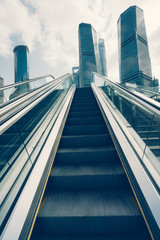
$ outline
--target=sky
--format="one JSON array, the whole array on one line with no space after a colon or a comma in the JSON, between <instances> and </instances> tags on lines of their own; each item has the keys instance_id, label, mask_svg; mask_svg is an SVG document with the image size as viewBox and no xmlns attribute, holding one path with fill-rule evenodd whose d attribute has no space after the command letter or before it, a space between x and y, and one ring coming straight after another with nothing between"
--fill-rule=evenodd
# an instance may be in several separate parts
<instances>
[{"instance_id":1,"label":"sky","mask_svg":"<svg viewBox=\"0 0 160 240\"><path fill-rule=\"evenodd\" d=\"M160 0L73 0L0 0L0 74L4 79L4 85L6 85L14 83L14 63L13 50L16 45L27 45L29 49L29 70L30 78L33 78L50 74L57 77L72 71L72 66L79 66L78 41L78 27L81 22L92 24L97 33L97 38L104 38L106 48L107 64L108 78L114 81L119 81L118 50L117 25L117 21L121 13L125 11L129 7L135 5L143 9L150 53L152 69L152 75L160 80L160 13L159 15L160 4Z\"/></svg>"}]
</instances>

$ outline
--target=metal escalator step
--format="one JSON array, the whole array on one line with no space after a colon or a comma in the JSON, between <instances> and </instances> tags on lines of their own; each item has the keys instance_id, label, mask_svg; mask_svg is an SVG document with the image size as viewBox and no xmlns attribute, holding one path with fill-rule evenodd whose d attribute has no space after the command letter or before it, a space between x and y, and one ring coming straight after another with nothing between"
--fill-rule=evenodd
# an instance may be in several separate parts
<instances>
[{"instance_id":1,"label":"metal escalator step","mask_svg":"<svg viewBox=\"0 0 160 240\"><path fill-rule=\"evenodd\" d=\"M84 100L89 99L94 99L94 97L93 93L88 93L84 94L83 92L83 94L79 94L75 93L74 100L81 99L81 100L86 99Z\"/></svg>"},{"instance_id":2,"label":"metal escalator step","mask_svg":"<svg viewBox=\"0 0 160 240\"><path fill-rule=\"evenodd\" d=\"M85 93L79 94L75 93L74 99L83 99L81 100L86 99L91 99L89 98L94 99L94 97L93 92L87 92Z\"/></svg>"},{"instance_id":3,"label":"metal escalator step","mask_svg":"<svg viewBox=\"0 0 160 240\"><path fill-rule=\"evenodd\" d=\"M72 234L77 233L85 234L94 233L119 233L128 232L132 233L142 230L144 226L143 218L142 217L134 202L134 197L127 192L122 190L120 191L56 191L49 194L45 203L42 207L39 213L37 220L37 227L40 231L48 233L59 233L64 234L68 233Z\"/></svg>"},{"instance_id":4,"label":"metal escalator step","mask_svg":"<svg viewBox=\"0 0 160 240\"><path fill-rule=\"evenodd\" d=\"M106 126L104 125L106 124L98 124L94 125L86 125L72 126L68 126L66 125L63 132L63 136L75 135L79 135L82 134L80 135L86 134L90 135L95 134L99 134L108 132L108 130Z\"/></svg>"},{"instance_id":5,"label":"metal escalator step","mask_svg":"<svg viewBox=\"0 0 160 240\"><path fill-rule=\"evenodd\" d=\"M35 235L30 239L39 240L59 240L141 240L145 239L146 240L150 240L150 238L147 233L138 233L140 234L132 233L133 234L128 233L126 233L121 234L116 234L112 235L106 234L84 234L86 235L78 234L79 235L72 234L64 235L60 234L56 234L52 235L53 234L43 235L44 234L39 235Z\"/></svg>"},{"instance_id":6,"label":"metal escalator step","mask_svg":"<svg viewBox=\"0 0 160 240\"><path fill-rule=\"evenodd\" d=\"M105 189L124 188L124 186L128 187L126 176L120 164L115 164L111 163L109 164L94 164L90 165L86 164L84 165L80 164L72 165L61 165L55 166L50 176L49 181L47 187L48 188L55 191L55 189L60 190L65 189L69 190L73 190L100 189Z\"/></svg>"},{"instance_id":7,"label":"metal escalator step","mask_svg":"<svg viewBox=\"0 0 160 240\"><path fill-rule=\"evenodd\" d=\"M81 106L82 105L87 107L88 106L93 106L98 105L96 103L96 99L95 99L92 97L88 99L87 98L83 98L79 99L74 98L73 101L72 106Z\"/></svg>"},{"instance_id":8,"label":"metal escalator step","mask_svg":"<svg viewBox=\"0 0 160 240\"><path fill-rule=\"evenodd\" d=\"M93 124L91 125L96 124L104 124L104 121L102 117L100 116L92 117L88 116L88 117L71 118L67 118L66 124L65 126L81 125L89 125Z\"/></svg>"},{"instance_id":9,"label":"metal escalator step","mask_svg":"<svg viewBox=\"0 0 160 240\"><path fill-rule=\"evenodd\" d=\"M75 112L69 112L68 118L69 117L74 117L72 118L77 117L81 117L94 116L92 117L97 116L99 116L100 112L101 111L98 110L94 111L87 111L83 112L85 111Z\"/></svg>"},{"instance_id":10,"label":"metal escalator step","mask_svg":"<svg viewBox=\"0 0 160 240\"><path fill-rule=\"evenodd\" d=\"M89 111L87 112L94 111L99 111L99 109L97 105L93 106L90 106L86 105L88 106L83 107L85 106L79 107L76 106L76 107L71 106L70 111L70 113L75 112L84 112Z\"/></svg>"},{"instance_id":11,"label":"metal escalator step","mask_svg":"<svg viewBox=\"0 0 160 240\"><path fill-rule=\"evenodd\" d=\"M109 134L97 134L93 135L86 135L62 136L60 143L59 148L75 148L92 147L96 147L96 148L100 146L113 145L112 139L111 138Z\"/></svg>"},{"instance_id":12,"label":"metal escalator step","mask_svg":"<svg viewBox=\"0 0 160 240\"><path fill-rule=\"evenodd\" d=\"M90 148L74 148L58 149L55 160L58 164L68 164L85 163L83 164L90 163L101 163L114 162L119 161L117 153L114 147L112 146L107 146L109 147Z\"/></svg>"},{"instance_id":13,"label":"metal escalator step","mask_svg":"<svg viewBox=\"0 0 160 240\"><path fill-rule=\"evenodd\" d=\"M75 107L82 106L87 106L85 105L89 106L93 106L94 104L94 107L96 103L97 104L95 99L79 99L81 100L76 99L78 100L74 99L72 103L72 106L77 106Z\"/></svg>"},{"instance_id":14,"label":"metal escalator step","mask_svg":"<svg viewBox=\"0 0 160 240\"><path fill-rule=\"evenodd\" d=\"M75 100L73 101L71 106L74 107L84 107L95 106L97 104L96 101L97 100L92 100L92 99L88 101L77 101Z\"/></svg>"}]
</instances>

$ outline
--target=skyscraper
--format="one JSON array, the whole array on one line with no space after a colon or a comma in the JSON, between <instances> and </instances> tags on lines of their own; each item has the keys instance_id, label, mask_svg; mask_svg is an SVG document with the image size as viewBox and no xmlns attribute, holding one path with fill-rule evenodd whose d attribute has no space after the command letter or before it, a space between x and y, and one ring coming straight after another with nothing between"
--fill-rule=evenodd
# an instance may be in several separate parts
<instances>
[{"instance_id":1,"label":"skyscraper","mask_svg":"<svg viewBox=\"0 0 160 240\"><path fill-rule=\"evenodd\" d=\"M15 82L20 82L26 80L30 79L29 78L29 71L28 60L28 56L29 50L27 46L23 45L18 45L20 46L16 46L13 51L14 53L14 60L15 76Z\"/></svg>"},{"instance_id":2,"label":"skyscraper","mask_svg":"<svg viewBox=\"0 0 160 240\"><path fill-rule=\"evenodd\" d=\"M79 26L79 75L80 87L86 87L90 86L91 76L92 71L97 72L99 72L99 54L97 40L97 34L91 24L83 23L82 22Z\"/></svg>"},{"instance_id":3,"label":"skyscraper","mask_svg":"<svg viewBox=\"0 0 160 240\"><path fill-rule=\"evenodd\" d=\"M120 16L118 20L118 36L119 58L120 81L123 83L134 83L138 85L146 86L152 86L152 80L151 65L149 53L147 37L146 32L144 19L143 10L136 6L131 6L124 12Z\"/></svg>"},{"instance_id":4,"label":"skyscraper","mask_svg":"<svg viewBox=\"0 0 160 240\"><path fill-rule=\"evenodd\" d=\"M16 46L13 51L14 53L14 65L15 79L15 83L18 83L24 81L29 80L29 71L28 60L28 56L29 50L27 46L23 45L18 45L20 46ZM30 85L27 81L27 83L19 85L15 87L13 93L12 91L10 95L9 98L10 99L14 98L26 92L30 89Z\"/></svg>"},{"instance_id":5,"label":"skyscraper","mask_svg":"<svg viewBox=\"0 0 160 240\"><path fill-rule=\"evenodd\" d=\"M99 39L98 42L99 55L100 65L99 63L100 67L100 74L106 76L107 76L107 66L106 57L106 53L104 39Z\"/></svg>"}]
</instances>

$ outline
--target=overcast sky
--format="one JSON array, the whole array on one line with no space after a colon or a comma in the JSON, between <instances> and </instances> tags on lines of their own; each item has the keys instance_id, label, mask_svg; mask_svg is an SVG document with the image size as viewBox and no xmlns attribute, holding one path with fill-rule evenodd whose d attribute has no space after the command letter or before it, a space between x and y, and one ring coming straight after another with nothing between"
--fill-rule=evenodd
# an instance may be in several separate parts
<instances>
[{"instance_id":1,"label":"overcast sky","mask_svg":"<svg viewBox=\"0 0 160 240\"><path fill-rule=\"evenodd\" d=\"M78 66L79 62L78 55L78 26L80 22L91 23L97 32L98 38L104 38L106 47L107 61L108 77L116 82L119 78L118 55L117 21L121 13L126 10L129 6L136 5L143 9L144 13L147 34L152 67L152 75L160 79L160 0L74 0L0 0L0 74L5 80L5 85L13 83L14 79L13 54L13 48L17 45L27 45L29 49L29 60L30 78L51 74L56 77L72 71L72 66Z\"/></svg>"}]
</instances>

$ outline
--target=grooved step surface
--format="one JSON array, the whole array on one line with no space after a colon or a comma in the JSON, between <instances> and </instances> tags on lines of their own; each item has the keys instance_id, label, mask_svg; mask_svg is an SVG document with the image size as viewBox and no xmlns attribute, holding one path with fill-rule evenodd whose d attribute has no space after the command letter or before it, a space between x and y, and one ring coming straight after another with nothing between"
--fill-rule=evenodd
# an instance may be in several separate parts
<instances>
[{"instance_id":1,"label":"grooved step surface","mask_svg":"<svg viewBox=\"0 0 160 240\"><path fill-rule=\"evenodd\" d=\"M61 141L59 147L60 148L64 148L69 147L67 148L73 147L71 148L78 147L96 147L109 145L113 145L113 143L111 139L109 134L97 134L95 135L85 135L67 136L62 136Z\"/></svg>"},{"instance_id":2,"label":"grooved step surface","mask_svg":"<svg viewBox=\"0 0 160 240\"><path fill-rule=\"evenodd\" d=\"M82 109L82 111L76 112L70 112L68 116L69 117L73 117L71 118L78 117L83 117L94 116L92 117L96 116L99 116L99 111L98 110L92 111L85 111L85 113Z\"/></svg>"},{"instance_id":3,"label":"grooved step surface","mask_svg":"<svg viewBox=\"0 0 160 240\"><path fill-rule=\"evenodd\" d=\"M68 217L77 216L141 216L134 199L129 193L121 189L120 191L92 191L57 191L49 193L45 204L42 208L39 214L39 217L59 217L64 216ZM132 202L131 200L132 197Z\"/></svg>"},{"instance_id":4,"label":"grooved step surface","mask_svg":"<svg viewBox=\"0 0 160 240\"><path fill-rule=\"evenodd\" d=\"M75 112L80 112L91 111L95 111L99 110L98 107L99 106L88 106L84 105L86 106L73 107L73 105L70 110L70 113Z\"/></svg>"},{"instance_id":5,"label":"grooved step surface","mask_svg":"<svg viewBox=\"0 0 160 240\"><path fill-rule=\"evenodd\" d=\"M92 107L93 105L94 107L96 103L97 102L92 100L85 102L87 101L76 101L75 98L73 104L72 102L72 107L87 107L87 108L91 106Z\"/></svg>"},{"instance_id":6,"label":"grooved step surface","mask_svg":"<svg viewBox=\"0 0 160 240\"><path fill-rule=\"evenodd\" d=\"M83 189L102 189L121 188L128 187L126 183L126 176L122 168L119 164L114 164L108 163L110 164L94 164L90 165L86 164L80 165L82 164L76 165L59 165L55 167L50 176L48 187L51 189L76 189L74 190Z\"/></svg>"},{"instance_id":7,"label":"grooved step surface","mask_svg":"<svg viewBox=\"0 0 160 240\"><path fill-rule=\"evenodd\" d=\"M102 191L60 191L49 194L47 198L46 202L43 206L39 214L38 219L39 231L43 231L47 233L55 233L59 232L68 233L113 233L132 232L137 231L144 228L144 223L142 217L139 212L133 198L131 202L131 197L128 192L120 191L108 191L110 192Z\"/></svg>"},{"instance_id":8,"label":"grooved step surface","mask_svg":"<svg viewBox=\"0 0 160 240\"><path fill-rule=\"evenodd\" d=\"M98 124L95 126L91 125L87 125L71 126L66 126L63 132L63 136L68 135L74 135L87 134L89 135L96 134L100 133L99 134L107 132L106 127L104 124Z\"/></svg>"},{"instance_id":9,"label":"grooved step surface","mask_svg":"<svg viewBox=\"0 0 160 240\"><path fill-rule=\"evenodd\" d=\"M90 117L85 118L87 117L83 118L82 117L78 118L68 118L66 124L66 126L82 125L84 124L85 125L89 125L93 124L91 125L98 124L103 124L104 119L103 121L102 117L98 116L96 117L92 117L88 116ZM92 127L94 127L93 125Z\"/></svg>"},{"instance_id":10,"label":"grooved step surface","mask_svg":"<svg viewBox=\"0 0 160 240\"><path fill-rule=\"evenodd\" d=\"M117 153L114 147L112 146L108 147L90 148L68 148L58 149L55 160L55 162L60 164L64 163L67 164L84 163L82 164L91 163L101 163L114 162L119 161Z\"/></svg>"},{"instance_id":11,"label":"grooved step surface","mask_svg":"<svg viewBox=\"0 0 160 240\"><path fill-rule=\"evenodd\" d=\"M85 176L92 175L99 175L104 174L108 175L119 174L124 174L124 172L122 168L119 164L114 164L114 165L110 163L111 164L97 164L87 165L89 164L83 165L85 164L81 165L79 164L77 168L77 165L59 165L55 167L53 172L51 173L51 177L58 176L82 176L87 175Z\"/></svg>"},{"instance_id":12,"label":"grooved step surface","mask_svg":"<svg viewBox=\"0 0 160 240\"><path fill-rule=\"evenodd\" d=\"M131 234L128 233L124 234L120 233L116 234L116 233L113 235L109 234L106 236L107 235L97 234L92 234L84 235L78 234L66 235L68 234L62 235L58 235L54 234L54 240L88 240L140 240L144 239L146 240L148 239L147 234L145 235L140 233L138 234L133 233ZM53 240L53 235L51 234L46 236L41 234L41 236L35 237L35 240Z\"/></svg>"}]
</instances>

